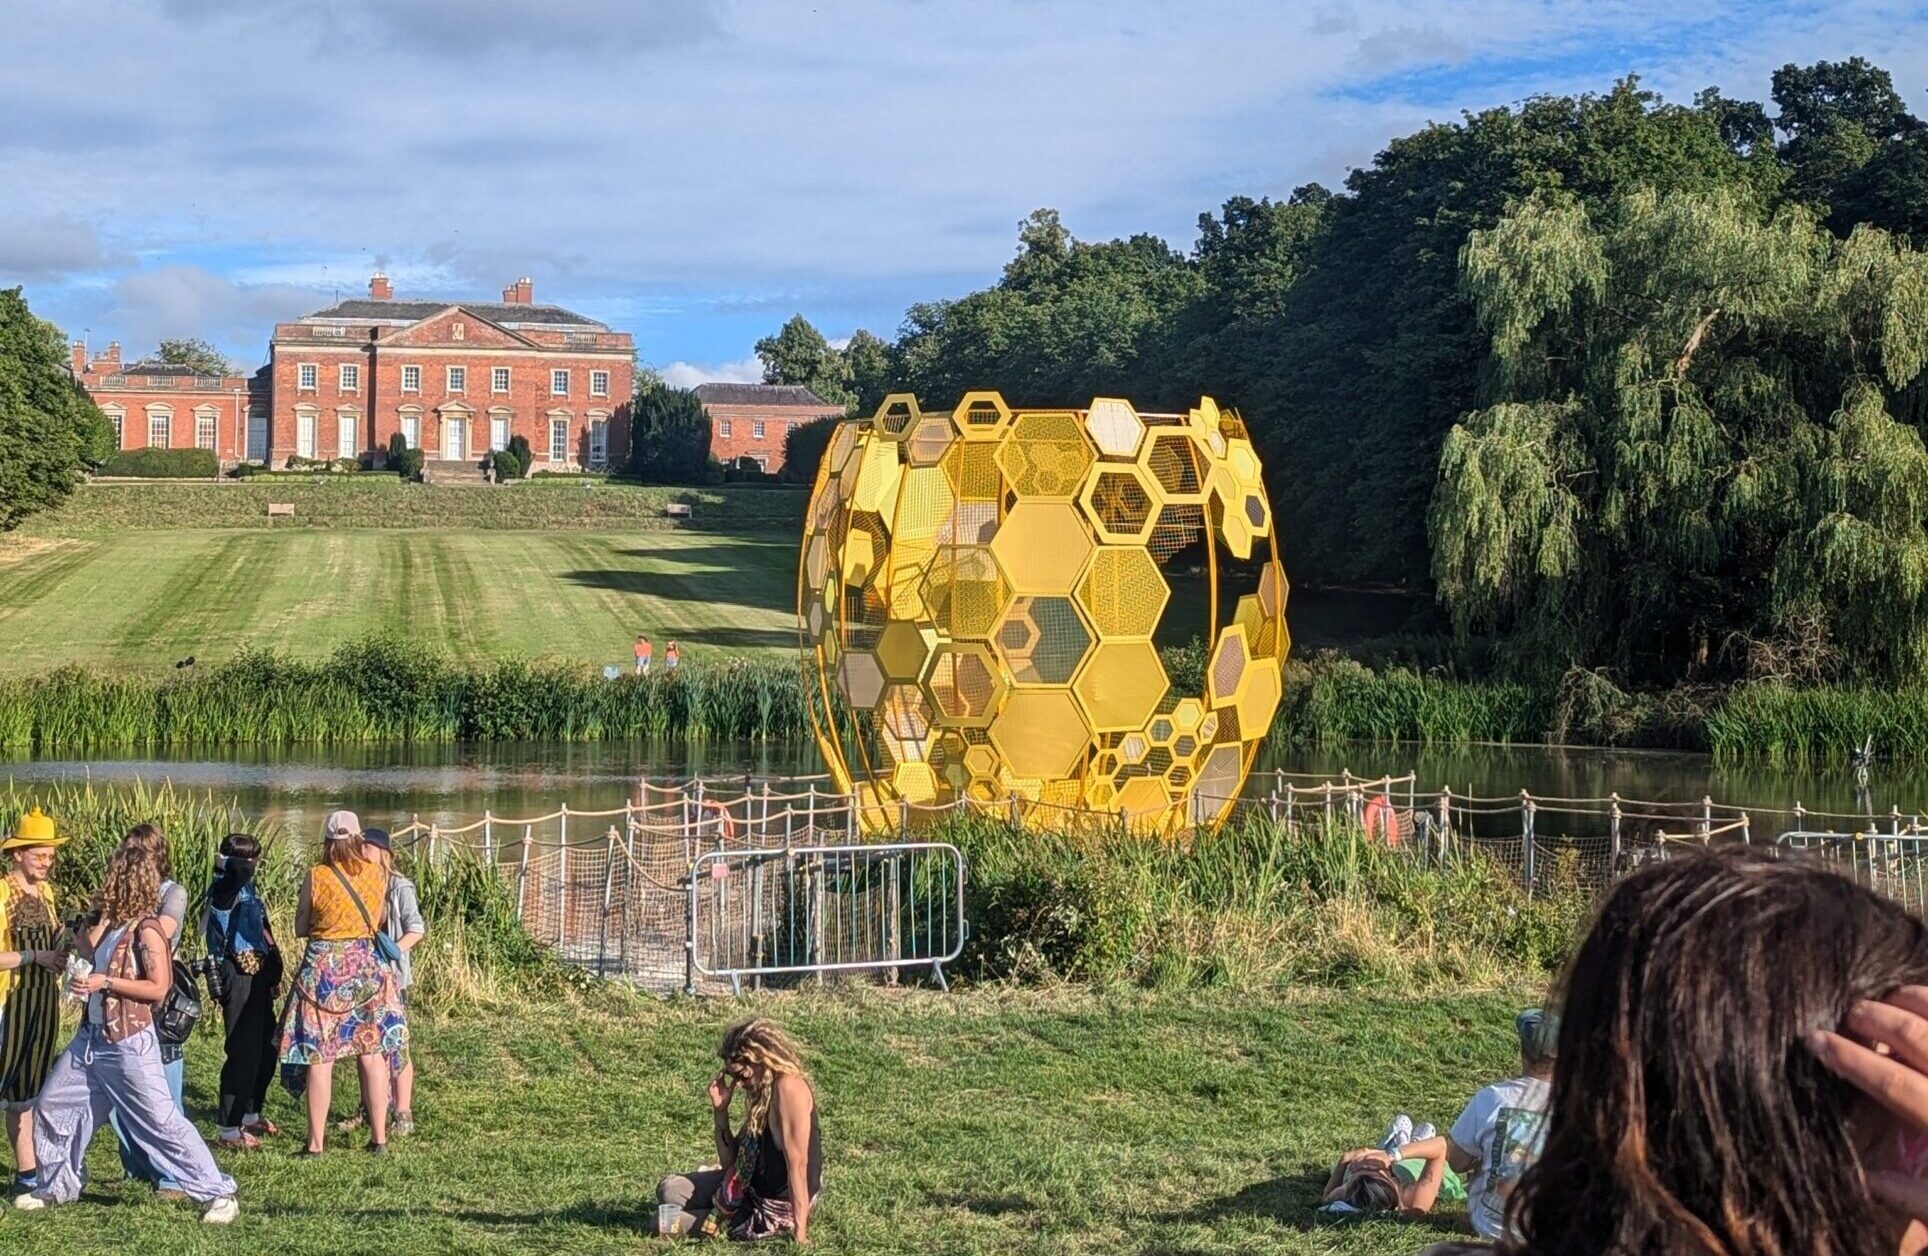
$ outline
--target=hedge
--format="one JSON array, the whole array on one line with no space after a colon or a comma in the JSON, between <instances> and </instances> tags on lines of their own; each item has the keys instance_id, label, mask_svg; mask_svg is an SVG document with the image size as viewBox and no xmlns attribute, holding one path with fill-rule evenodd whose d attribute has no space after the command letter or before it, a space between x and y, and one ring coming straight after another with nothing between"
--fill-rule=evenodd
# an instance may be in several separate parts
<instances>
[{"instance_id":1,"label":"hedge","mask_svg":"<svg viewBox=\"0 0 1928 1256\"><path fill-rule=\"evenodd\" d=\"M118 451L110 456L101 466L99 475L114 477L160 478L215 478L219 472L218 458L214 451L200 448L143 448Z\"/></svg>"}]
</instances>

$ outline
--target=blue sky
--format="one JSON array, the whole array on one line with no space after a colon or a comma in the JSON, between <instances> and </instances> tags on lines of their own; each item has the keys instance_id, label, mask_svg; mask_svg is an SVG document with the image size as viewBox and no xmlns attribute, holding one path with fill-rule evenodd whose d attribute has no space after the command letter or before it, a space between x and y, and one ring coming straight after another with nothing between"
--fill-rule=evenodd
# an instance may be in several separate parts
<instances>
[{"instance_id":1,"label":"blue sky","mask_svg":"<svg viewBox=\"0 0 1928 1256\"><path fill-rule=\"evenodd\" d=\"M1348 4L1193 0L1189 4L1043 0L569 0L66 0L9 9L0 71L0 285L24 284L35 310L98 346L113 338L139 354L167 335L203 335L247 365L262 361L269 324L365 289L370 271L385 268L400 295L492 299L517 275L532 275L537 294L635 333L645 358L680 382L753 377L752 342L798 311L836 338L861 326L891 336L909 302L959 294L995 279L1029 210L1052 205L1083 239L1150 230L1189 247L1198 214L1237 194L1281 196L1310 179L1335 185L1392 137L1425 122L1546 92L1602 90L1628 71L1673 99L1715 84L1731 95L1765 99L1775 66L1862 54L1889 68L1916 112L1928 112L1928 9L1913 3L1704 3L1698 0L1413 0Z\"/></svg>"}]
</instances>

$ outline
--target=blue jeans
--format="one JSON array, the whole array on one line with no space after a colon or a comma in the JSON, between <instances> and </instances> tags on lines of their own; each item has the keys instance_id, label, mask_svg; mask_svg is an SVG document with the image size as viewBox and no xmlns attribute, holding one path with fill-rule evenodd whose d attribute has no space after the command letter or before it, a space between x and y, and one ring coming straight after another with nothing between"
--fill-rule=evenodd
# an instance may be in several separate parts
<instances>
[{"instance_id":1,"label":"blue jeans","mask_svg":"<svg viewBox=\"0 0 1928 1256\"><path fill-rule=\"evenodd\" d=\"M142 1148L128 1137L117 1109L110 1112L109 1121L117 1137L121 1161L124 1171L129 1178L148 1182L159 1190L178 1190L180 1185L163 1175ZM164 1065L165 1078L176 1112L184 1114L183 1088L184 1084L184 1056Z\"/></svg>"}]
</instances>

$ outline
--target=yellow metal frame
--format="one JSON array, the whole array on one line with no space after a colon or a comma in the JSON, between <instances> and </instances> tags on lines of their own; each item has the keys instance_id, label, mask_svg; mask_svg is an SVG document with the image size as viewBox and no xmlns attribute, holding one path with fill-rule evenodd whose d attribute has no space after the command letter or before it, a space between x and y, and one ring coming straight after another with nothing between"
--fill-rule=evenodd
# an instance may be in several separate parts
<instances>
[{"instance_id":1,"label":"yellow metal frame","mask_svg":"<svg viewBox=\"0 0 1928 1256\"><path fill-rule=\"evenodd\" d=\"M837 787L855 791L865 830L896 823L906 805L999 804L1043 824L1098 812L1161 833L1223 818L1242 786L1279 703L1290 640L1284 617L1288 590L1257 457L1243 423L1208 398L1184 415L1139 414L1123 399L1096 398L1086 410L1012 410L996 392L970 392L951 413L923 410L909 393L889 396L873 417L840 425L824 456L806 515L798 578L799 631L813 729ZM1202 694L1173 691L1151 639L1174 603L1161 569L1172 554L1204 542L1210 650ZM1223 563L1258 571L1257 586L1220 622L1219 595Z\"/></svg>"}]
</instances>

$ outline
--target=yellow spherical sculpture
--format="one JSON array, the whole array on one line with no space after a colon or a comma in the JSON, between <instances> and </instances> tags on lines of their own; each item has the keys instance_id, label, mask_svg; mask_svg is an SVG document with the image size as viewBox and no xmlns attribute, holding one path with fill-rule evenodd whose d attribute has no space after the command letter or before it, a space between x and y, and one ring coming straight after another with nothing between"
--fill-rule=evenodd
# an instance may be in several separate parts
<instances>
[{"instance_id":1,"label":"yellow spherical sculpture","mask_svg":"<svg viewBox=\"0 0 1928 1256\"><path fill-rule=\"evenodd\" d=\"M918 809L967 801L1053 824L1097 813L1161 832L1224 817L1237 796L1281 697L1287 589L1257 457L1243 423L1206 398L1186 414L1138 414L1126 400L1098 398L1086 409L1012 411L995 392L970 392L953 411L923 412L912 395L891 395L872 418L840 424L827 447L808 509L799 578L799 606L816 736L839 789L855 790L864 827L881 828ZM1208 643L1202 693L1175 692L1156 645L1195 636Z\"/></svg>"}]
</instances>

